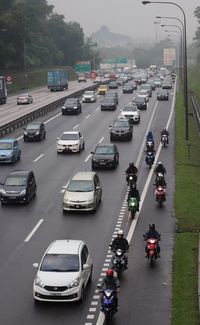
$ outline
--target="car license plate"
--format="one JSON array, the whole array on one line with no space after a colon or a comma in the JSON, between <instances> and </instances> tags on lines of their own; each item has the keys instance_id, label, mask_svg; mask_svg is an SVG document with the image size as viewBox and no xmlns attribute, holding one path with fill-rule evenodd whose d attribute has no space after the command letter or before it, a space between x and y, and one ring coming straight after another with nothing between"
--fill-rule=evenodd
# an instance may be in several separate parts
<instances>
[{"instance_id":1,"label":"car license plate","mask_svg":"<svg viewBox=\"0 0 200 325\"><path fill-rule=\"evenodd\" d=\"M100 162L101 165L105 165L105 162Z\"/></svg>"},{"instance_id":2,"label":"car license plate","mask_svg":"<svg viewBox=\"0 0 200 325\"><path fill-rule=\"evenodd\" d=\"M77 209L80 209L81 207L81 205L75 205L76 210Z\"/></svg>"},{"instance_id":3,"label":"car license plate","mask_svg":"<svg viewBox=\"0 0 200 325\"><path fill-rule=\"evenodd\" d=\"M61 293L50 293L51 296L61 296Z\"/></svg>"}]
</instances>

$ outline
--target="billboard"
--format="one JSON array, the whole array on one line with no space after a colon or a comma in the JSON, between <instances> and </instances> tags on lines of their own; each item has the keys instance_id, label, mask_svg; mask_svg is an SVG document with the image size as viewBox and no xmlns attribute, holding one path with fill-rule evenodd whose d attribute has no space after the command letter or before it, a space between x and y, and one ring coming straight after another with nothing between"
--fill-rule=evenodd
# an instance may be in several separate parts
<instances>
[{"instance_id":1,"label":"billboard","mask_svg":"<svg viewBox=\"0 0 200 325\"><path fill-rule=\"evenodd\" d=\"M166 66L173 66L175 65L176 57L176 49L174 48L164 48L163 51L163 65Z\"/></svg>"}]
</instances>

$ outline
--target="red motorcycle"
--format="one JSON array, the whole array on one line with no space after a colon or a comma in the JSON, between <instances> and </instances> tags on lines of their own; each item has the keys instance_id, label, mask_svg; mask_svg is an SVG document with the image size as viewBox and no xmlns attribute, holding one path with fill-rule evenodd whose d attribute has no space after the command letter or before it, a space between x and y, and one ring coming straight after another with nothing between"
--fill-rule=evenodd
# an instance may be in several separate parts
<instances>
[{"instance_id":1,"label":"red motorcycle","mask_svg":"<svg viewBox=\"0 0 200 325\"><path fill-rule=\"evenodd\" d=\"M160 208L161 207L163 206L163 202L166 201L166 189L162 186L157 186L155 190L156 201L158 202Z\"/></svg>"},{"instance_id":2,"label":"red motorcycle","mask_svg":"<svg viewBox=\"0 0 200 325\"><path fill-rule=\"evenodd\" d=\"M159 255L158 242L161 239L152 238L150 238L146 240L147 242L147 249L146 247L147 258L151 260L150 261L151 266L153 266L154 260L156 260L157 259Z\"/></svg>"}]
</instances>

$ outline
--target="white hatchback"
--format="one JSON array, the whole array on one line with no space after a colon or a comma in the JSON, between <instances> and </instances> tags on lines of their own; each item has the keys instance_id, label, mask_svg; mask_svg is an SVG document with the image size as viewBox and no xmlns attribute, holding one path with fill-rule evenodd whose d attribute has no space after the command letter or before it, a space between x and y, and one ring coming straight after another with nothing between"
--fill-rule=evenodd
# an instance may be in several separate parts
<instances>
[{"instance_id":1,"label":"white hatchback","mask_svg":"<svg viewBox=\"0 0 200 325\"><path fill-rule=\"evenodd\" d=\"M61 136L57 138L57 153L70 152L81 152L81 150L84 150L85 146L85 142L82 133L79 131L65 131L67 132L63 132Z\"/></svg>"},{"instance_id":2,"label":"white hatchback","mask_svg":"<svg viewBox=\"0 0 200 325\"><path fill-rule=\"evenodd\" d=\"M36 301L72 302L78 300L82 301L84 297L84 292L87 284L91 281L93 266L91 257L87 245L81 240L69 240L56 240L50 244L42 258L40 264L34 262L33 266L38 269L33 285L33 296Z\"/></svg>"}]
</instances>

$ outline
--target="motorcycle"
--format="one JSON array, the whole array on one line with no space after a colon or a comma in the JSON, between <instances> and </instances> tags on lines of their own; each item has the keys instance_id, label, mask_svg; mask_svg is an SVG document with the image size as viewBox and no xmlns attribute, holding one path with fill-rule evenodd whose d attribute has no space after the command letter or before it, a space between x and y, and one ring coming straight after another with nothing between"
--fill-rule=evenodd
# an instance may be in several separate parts
<instances>
[{"instance_id":1,"label":"motorcycle","mask_svg":"<svg viewBox=\"0 0 200 325\"><path fill-rule=\"evenodd\" d=\"M168 143L168 135L167 134L163 134L161 138L161 142L164 148L165 147L166 147Z\"/></svg>"},{"instance_id":2,"label":"motorcycle","mask_svg":"<svg viewBox=\"0 0 200 325\"><path fill-rule=\"evenodd\" d=\"M126 179L127 181L127 185L131 187L130 188L134 186L135 184L136 186L137 179L137 175L135 174L128 174Z\"/></svg>"},{"instance_id":3,"label":"motorcycle","mask_svg":"<svg viewBox=\"0 0 200 325\"><path fill-rule=\"evenodd\" d=\"M163 202L166 201L166 190L163 186L159 186L157 188L156 186L155 192L156 200L158 203L160 208L161 207L163 206Z\"/></svg>"},{"instance_id":4,"label":"motorcycle","mask_svg":"<svg viewBox=\"0 0 200 325\"><path fill-rule=\"evenodd\" d=\"M148 151L155 149L154 148L154 141L152 139L148 139L146 142L146 147Z\"/></svg>"},{"instance_id":5,"label":"motorcycle","mask_svg":"<svg viewBox=\"0 0 200 325\"><path fill-rule=\"evenodd\" d=\"M112 263L112 268L117 274L118 278L120 278L121 274L125 269L126 262L124 252L122 249L117 249L114 253L115 255L113 256Z\"/></svg>"},{"instance_id":6,"label":"motorcycle","mask_svg":"<svg viewBox=\"0 0 200 325\"><path fill-rule=\"evenodd\" d=\"M133 219L138 208L138 202L136 197L130 197L128 201L128 209L130 213L132 219Z\"/></svg>"},{"instance_id":7,"label":"motorcycle","mask_svg":"<svg viewBox=\"0 0 200 325\"><path fill-rule=\"evenodd\" d=\"M158 241L161 239L152 238L150 238L146 240L147 242L147 257L150 261L150 265L153 266L154 260L156 260L157 259L159 255L158 248Z\"/></svg>"},{"instance_id":8,"label":"motorcycle","mask_svg":"<svg viewBox=\"0 0 200 325\"><path fill-rule=\"evenodd\" d=\"M102 294L101 307L101 309L105 316L105 320L107 325L111 324L112 318L114 314L115 314L117 310L116 309L116 291L113 289L107 288L101 290Z\"/></svg>"},{"instance_id":9,"label":"motorcycle","mask_svg":"<svg viewBox=\"0 0 200 325\"><path fill-rule=\"evenodd\" d=\"M145 161L146 163L150 168L150 170L154 162L154 152L152 151L148 151L147 150L146 155Z\"/></svg>"}]
</instances>

